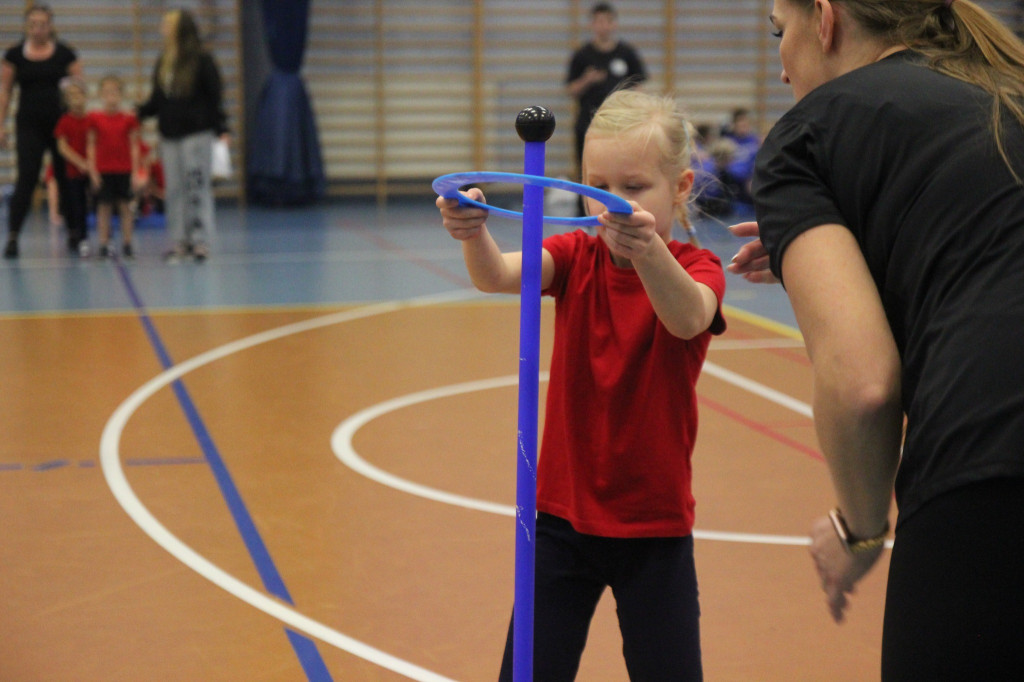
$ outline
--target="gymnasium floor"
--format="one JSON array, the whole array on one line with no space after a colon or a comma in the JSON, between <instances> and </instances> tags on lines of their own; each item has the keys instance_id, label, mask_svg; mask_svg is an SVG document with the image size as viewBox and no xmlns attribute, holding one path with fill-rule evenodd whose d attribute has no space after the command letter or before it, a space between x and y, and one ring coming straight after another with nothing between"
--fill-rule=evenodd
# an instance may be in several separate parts
<instances>
[{"instance_id":1,"label":"gymnasium floor","mask_svg":"<svg viewBox=\"0 0 1024 682\"><path fill-rule=\"evenodd\" d=\"M163 265L164 232L140 229L134 262L70 259L40 213L22 237L22 259L0 263L0 681L494 680L512 604L518 307L516 297L481 296L469 288L458 245L446 235L430 200L396 202L384 209L354 200L295 210L220 207L212 257L206 264ZM805 545L808 523L834 501L809 419L810 369L780 288L753 287L730 275L727 302L728 333L713 342L700 386L701 426L696 450L697 544L705 675L709 681L877 680L886 556L858 589L847 624L836 626L829 619ZM612 602L606 598L599 607L579 677L584 682L626 680ZM739 244L715 221L698 225L703 242L727 261ZM490 227L510 249L518 242L518 225L496 217ZM541 368L549 358L551 305L545 305Z\"/></svg>"}]
</instances>

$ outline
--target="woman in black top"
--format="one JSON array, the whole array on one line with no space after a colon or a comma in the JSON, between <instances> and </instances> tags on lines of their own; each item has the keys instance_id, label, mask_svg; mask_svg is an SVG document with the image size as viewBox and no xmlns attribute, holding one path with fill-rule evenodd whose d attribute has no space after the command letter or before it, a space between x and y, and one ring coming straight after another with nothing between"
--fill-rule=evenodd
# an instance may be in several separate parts
<instances>
[{"instance_id":1,"label":"woman in black top","mask_svg":"<svg viewBox=\"0 0 1024 682\"><path fill-rule=\"evenodd\" d=\"M783 80L792 86L798 103L774 126L757 158L753 192L762 242L744 246L729 269L764 282L763 256L786 288L814 365L814 421L836 491L839 507L812 527L812 552L833 618L842 620L856 582L876 563L883 548L894 484L899 513L888 579L882 650L882 680L1020 680L1024 661L1024 383L1024 47L1012 32L969 0L776 0L772 17L780 42Z\"/></svg>"},{"instance_id":2,"label":"woman in black top","mask_svg":"<svg viewBox=\"0 0 1024 682\"><path fill-rule=\"evenodd\" d=\"M200 262L208 256L206 239L213 229L214 213L212 186L212 146L216 135L226 142L229 138L222 101L222 81L214 59L202 46L197 24L191 13L185 10L172 10L164 15L161 30L164 40L164 48L154 68L150 98L138 108L138 118L156 116L161 139L160 154L165 176L165 208L169 232L175 245L164 257L170 263L190 255Z\"/></svg>"},{"instance_id":3,"label":"woman in black top","mask_svg":"<svg viewBox=\"0 0 1024 682\"><path fill-rule=\"evenodd\" d=\"M4 250L4 258L15 258L19 255L18 236L31 204L32 194L39 181L43 155L48 148L61 198L67 195L63 158L57 151L54 129L63 111L60 81L67 76L81 77L81 66L74 51L55 37L52 9L38 3L25 12L26 23L24 39L7 50L0 65L0 147L8 146L8 131L5 125L14 85L18 84L20 91L16 123L17 178L9 209L8 240ZM76 254L78 245L69 243L69 248Z\"/></svg>"}]
</instances>

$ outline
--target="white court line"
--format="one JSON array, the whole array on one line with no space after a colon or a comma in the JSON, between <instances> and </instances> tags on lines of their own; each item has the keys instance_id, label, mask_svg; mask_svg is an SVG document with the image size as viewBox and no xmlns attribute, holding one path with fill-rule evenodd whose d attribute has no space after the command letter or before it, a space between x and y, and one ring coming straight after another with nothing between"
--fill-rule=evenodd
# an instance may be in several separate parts
<instances>
[{"instance_id":1,"label":"white court line","mask_svg":"<svg viewBox=\"0 0 1024 682\"><path fill-rule=\"evenodd\" d=\"M773 339L722 340L717 338L712 340L709 350L763 350L776 349L803 348L805 345L802 340L785 338Z\"/></svg>"},{"instance_id":2,"label":"white court line","mask_svg":"<svg viewBox=\"0 0 1024 682\"><path fill-rule=\"evenodd\" d=\"M159 391L193 370L247 349L292 335L358 319L385 314L409 307L416 307L481 297L476 291L466 291L418 298L409 301L378 304L319 317L249 336L203 353L162 372L131 394L114 412L105 426L100 440L100 461L103 474L114 497L132 520L159 545L184 564L230 594L299 631L384 668L421 682L455 682L450 679L387 653L344 634L304 615L292 607L239 580L200 555L174 535L145 507L128 482L123 469L119 449L121 436L129 420L142 404ZM515 516L512 507L435 490L388 474L365 462L353 451L348 456L356 470L384 484L431 499L491 513ZM338 452L337 443L351 445L351 437L360 426L388 411L423 401L454 394L452 386L410 395L363 410L344 422L332 435L332 447ZM810 407L774 390L710 363L705 363L704 371L810 416ZM790 545L808 545L806 537L762 535L695 530L695 537L710 540ZM517 377L501 378L458 385L455 392L468 392L516 384Z\"/></svg>"},{"instance_id":3,"label":"white court line","mask_svg":"<svg viewBox=\"0 0 1024 682\"><path fill-rule=\"evenodd\" d=\"M812 409L810 405L730 370L710 362L705 362L702 372L732 384L740 388L809 418L813 418Z\"/></svg>"},{"instance_id":4,"label":"white court line","mask_svg":"<svg viewBox=\"0 0 1024 682\"><path fill-rule=\"evenodd\" d=\"M470 382L421 391L385 401L359 411L342 422L331 436L331 448L340 461L362 475L390 488L449 505L511 517L515 517L515 507L455 494L433 488L396 476L369 463L356 452L352 443L355 434L362 426L383 415L416 404L466 393L518 385L517 375ZM790 409L810 416L810 406L716 365L705 362L704 371ZM694 530L695 539L756 544L806 546L811 543L807 536L790 536ZM548 381L548 373L542 372L539 380Z\"/></svg>"},{"instance_id":5,"label":"white court line","mask_svg":"<svg viewBox=\"0 0 1024 682\"><path fill-rule=\"evenodd\" d=\"M158 391L195 369L243 350L288 336L362 318L389 313L400 309L476 297L475 291L419 298L405 303L386 303L319 317L253 335L211 350L164 371L132 393L114 412L105 426L100 440L100 463L106 481L115 498L131 519L159 545L184 564L226 591L254 607L304 633L384 668L421 682L455 682L448 678L398 658L346 635L306 616L282 602L244 583L212 563L176 537L145 507L128 482L121 463L119 448L121 436L128 421L138 408Z\"/></svg>"}]
</instances>

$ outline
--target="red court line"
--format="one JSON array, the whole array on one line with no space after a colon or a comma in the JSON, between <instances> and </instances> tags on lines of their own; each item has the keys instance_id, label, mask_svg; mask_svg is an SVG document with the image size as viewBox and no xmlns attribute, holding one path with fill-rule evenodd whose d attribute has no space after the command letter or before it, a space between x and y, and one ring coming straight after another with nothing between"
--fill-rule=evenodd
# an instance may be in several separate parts
<instances>
[{"instance_id":1,"label":"red court line","mask_svg":"<svg viewBox=\"0 0 1024 682\"><path fill-rule=\"evenodd\" d=\"M364 233L363 237L385 252L401 254L404 259L462 288L469 288L473 286L468 276L461 276L454 274L450 271L440 267L428 260L419 257L413 252L400 246L396 243L380 236L365 228L358 228Z\"/></svg>"},{"instance_id":2,"label":"red court line","mask_svg":"<svg viewBox=\"0 0 1024 682\"><path fill-rule=\"evenodd\" d=\"M774 440L798 451L818 461L824 462L824 457L819 451L784 435L762 422L753 419L741 413L727 407L723 404L703 396L698 396L698 401L702 404L734 421L738 422L745 426Z\"/></svg>"}]
</instances>

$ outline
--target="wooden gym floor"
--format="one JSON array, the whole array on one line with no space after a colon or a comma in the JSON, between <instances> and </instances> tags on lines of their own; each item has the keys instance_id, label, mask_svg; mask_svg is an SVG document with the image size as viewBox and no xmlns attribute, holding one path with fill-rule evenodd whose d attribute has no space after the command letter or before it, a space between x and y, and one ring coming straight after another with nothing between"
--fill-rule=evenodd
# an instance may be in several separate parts
<instances>
[{"instance_id":1,"label":"wooden gym floor","mask_svg":"<svg viewBox=\"0 0 1024 682\"><path fill-rule=\"evenodd\" d=\"M518 300L478 295L469 288L457 244L444 233L430 199L379 208L353 201L293 211L220 207L212 258L205 264L163 265L164 231L142 228L132 263L81 261L63 255L60 236L38 215L22 239L22 259L0 265L0 680L15 681L494 680L512 607ZM709 681L877 680L887 556L861 585L845 625L830 622L805 544L810 521L834 502L809 415L811 371L783 294L777 287L754 287L730 276L726 312L730 330L713 342L700 386L701 424L696 451L697 543L705 675ZM599 608L578 679L586 682L626 680L613 604L607 597ZM700 224L704 244L727 260L739 245L718 223ZM490 225L509 248L516 244L518 227L498 218ZM551 306L545 304L541 365L548 366Z\"/></svg>"}]
</instances>

